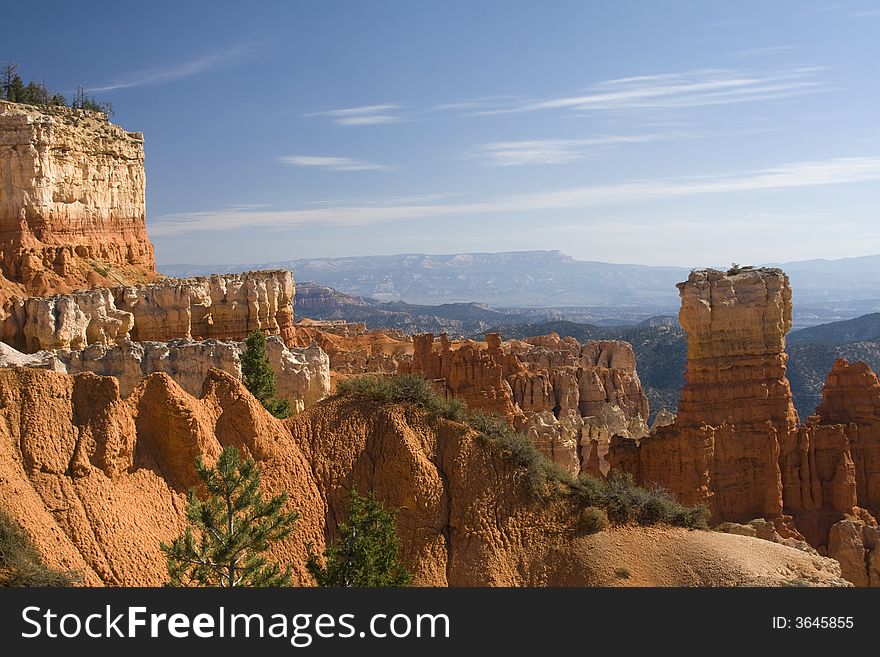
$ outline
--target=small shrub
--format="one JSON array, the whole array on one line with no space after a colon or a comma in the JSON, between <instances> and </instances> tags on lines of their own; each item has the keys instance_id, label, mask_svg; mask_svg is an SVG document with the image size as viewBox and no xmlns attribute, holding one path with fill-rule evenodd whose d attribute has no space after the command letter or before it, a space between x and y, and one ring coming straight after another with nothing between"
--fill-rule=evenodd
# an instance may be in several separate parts
<instances>
[{"instance_id":1,"label":"small shrub","mask_svg":"<svg viewBox=\"0 0 880 657\"><path fill-rule=\"evenodd\" d=\"M616 578L623 579L629 579L631 576L631 572L626 568L623 567L615 569L614 574Z\"/></svg>"},{"instance_id":2,"label":"small shrub","mask_svg":"<svg viewBox=\"0 0 880 657\"><path fill-rule=\"evenodd\" d=\"M501 417L480 415L477 423L485 429L479 433L481 438L498 449L513 462L515 466L522 468L526 471L526 479L530 493L538 499L554 491L557 484L569 486L574 483L574 479L570 473L540 452L528 436L513 431Z\"/></svg>"},{"instance_id":3,"label":"small shrub","mask_svg":"<svg viewBox=\"0 0 880 657\"><path fill-rule=\"evenodd\" d=\"M587 506L582 510L579 521L579 529L586 534L594 534L603 530L608 526L609 522L607 514L603 509L592 506Z\"/></svg>"},{"instance_id":4,"label":"small shrub","mask_svg":"<svg viewBox=\"0 0 880 657\"><path fill-rule=\"evenodd\" d=\"M737 263L732 263L730 268L727 271L727 275L736 275L741 273L745 271L754 270L756 267L749 265L740 265Z\"/></svg>"},{"instance_id":5,"label":"small shrub","mask_svg":"<svg viewBox=\"0 0 880 657\"><path fill-rule=\"evenodd\" d=\"M511 432L511 428L507 422L502 416L495 414L490 414L480 411L476 411L471 413L469 420L469 425L483 436L493 438L501 436Z\"/></svg>"},{"instance_id":6,"label":"small shrub","mask_svg":"<svg viewBox=\"0 0 880 657\"><path fill-rule=\"evenodd\" d=\"M605 483L592 476L582 473L572 485L572 491L580 505L593 506L603 506L605 499Z\"/></svg>"},{"instance_id":7,"label":"small shrub","mask_svg":"<svg viewBox=\"0 0 880 657\"><path fill-rule=\"evenodd\" d=\"M47 567L29 537L19 525L5 513L0 510L0 586L11 587L50 587L69 586L81 582L81 574L71 571L61 572Z\"/></svg>"},{"instance_id":8,"label":"small shrub","mask_svg":"<svg viewBox=\"0 0 880 657\"><path fill-rule=\"evenodd\" d=\"M615 524L630 524L651 525L660 523L692 529L707 529L708 510L705 506L687 507L677 502L669 492L661 488L646 489L635 484L632 476L615 470L606 482L582 473L572 487L572 492L580 504L605 508L610 520Z\"/></svg>"},{"instance_id":9,"label":"small shrub","mask_svg":"<svg viewBox=\"0 0 880 657\"><path fill-rule=\"evenodd\" d=\"M467 406L461 399L446 400L440 397L428 381L423 377L411 374L402 374L388 377L372 374L340 381L337 385L337 394L370 399L380 403L413 403L425 408L431 415L454 421L463 422L467 416Z\"/></svg>"}]
</instances>

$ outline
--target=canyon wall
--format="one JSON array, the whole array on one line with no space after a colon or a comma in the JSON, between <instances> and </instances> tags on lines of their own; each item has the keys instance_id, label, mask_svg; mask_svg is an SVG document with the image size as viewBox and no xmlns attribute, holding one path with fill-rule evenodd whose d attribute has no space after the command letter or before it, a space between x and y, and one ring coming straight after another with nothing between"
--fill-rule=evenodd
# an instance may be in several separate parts
<instances>
[{"instance_id":1,"label":"canyon wall","mask_svg":"<svg viewBox=\"0 0 880 657\"><path fill-rule=\"evenodd\" d=\"M103 114L64 108L46 109L0 101L0 286L1 301L13 296L45 295L79 288L149 280L156 277L152 246L145 232L145 184L143 134L128 132L108 122Z\"/></svg>"}]
</instances>

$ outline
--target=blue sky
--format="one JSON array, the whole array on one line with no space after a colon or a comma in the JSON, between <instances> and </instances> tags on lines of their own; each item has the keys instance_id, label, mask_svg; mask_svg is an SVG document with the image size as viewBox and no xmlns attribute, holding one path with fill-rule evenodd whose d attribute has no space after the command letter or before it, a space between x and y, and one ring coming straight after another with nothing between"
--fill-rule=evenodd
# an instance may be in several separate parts
<instances>
[{"instance_id":1,"label":"blue sky","mask_svg":"<svg viewBox=\"0 0 880 657\"><path fill-rule=\"evenodd\" d=\"M880 4L875 2L535 1L399 0L165 3L19 2L4 10L4 32L0 60L17 62L25 78L43 79L51 88L70 93L79 82L115 106L117 124L146 133L148 225L159 263L256 263L300 258L379 254L558 249L579 259L688 266L854 256L880 253L880 75Z\"/></svg>"}]
</instances>

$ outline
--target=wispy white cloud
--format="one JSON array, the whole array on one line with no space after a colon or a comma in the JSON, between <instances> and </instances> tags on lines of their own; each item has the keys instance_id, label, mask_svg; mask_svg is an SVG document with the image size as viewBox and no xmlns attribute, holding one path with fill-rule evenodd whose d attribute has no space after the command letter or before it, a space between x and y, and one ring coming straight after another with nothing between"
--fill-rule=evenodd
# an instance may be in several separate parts
<instances>
[{"instance_id":1,"label":"wispy white cloud","mask_svg":"<svg viewBox=\"0 0 880 657\"><path fill-rule=\"evenodd\" d=\"M460 157L460 159L473 160L490 167L506 166L565 164L584 159L592 152L620 144L650 141L658 139L659 135L641 135L625 136L609 135L583 139L559 139L494 142L481 145Z\"/></svg>"},{"instance_id":2,"label":"wispy white cloud","mask_svg":"<svg viewBox=\"0 0 880 657\"><path fill-rule=\"evenodd\" d=\"M514 95L481 97L418 107L390 103L328 110L303 114L304 117L325 117L340 125L365 125L427 120L445 116L466 117L541 111L563 111L576 115L589 113L639 110L643 111L723 105L771 100L827 91L831 87L818 75L825 69L821 67L798 67L779 71L752 73L726 69L710 69L624 77L595 83L576 95L565 95L546 98L532 98ZM731 53L732 58L757 57L795 48L787 44Z\"/></svg>"},{"instance_id":3,"label":"wispy white cloud","mask_svg":"<svg viewBox=\"0 0 880 657\"><path fill-rule=\"evenodd\" d=\"M185 62L173 64L163 67L148 69L132 72L123 76L111 83L99 86L89 87L87 92L102 92L142 86L164 84L193 76L240 58L249 52L250 47L242 45L231 49L204 56Z\"/></svg>"},{"instance_id":4,"label":"wispy white cloud","mask_svg":"<svg viewBox=\"0 0 880 657\"><path fill-rule=\"evenodd\" d=\"M586 93L526 102L471 113L479 115L556 110L573 110L581 113L618 110L678 108L749 102L824 91L828 86L816 76L823 69L819 67L799 67L771 74L752 74L723 69L706 69L689 72L648 75L622 78L600 82L589 88Z\"/></svg>"},{"instance_id":5,"label":"wispy white cloud","mask_svg":"<svg viewBox=\"0 0 880 657\"><path fill-rule=\"evenodd\" d=\"M387 170L393 168L389 166L368 161L344 157L313 156L301 155L292 155L279 157L280 162L287 165L301 167L309 167L325 169L335 171L364 171Z\"/></svg>"},{"instance_id":6,"label":"wispy white cloud","mask_svg":"<svg viewBox=\"0 0 880 657\"><path fill-rule=\"evenodd\" d=\"M396 113L402 106L395 104L380 104L347 108L335 109L304 114L303 117L330 117L335 124L351 126L356 125L363 125L384 124L398 122L402 118Z\"/></svg>"},{"instance_id":7,"label":"wispy white cloud","mask_svg":"<svg viewBox=\"0 0 880 657\"><path fill-rule=\"evenodd\" d=\"M497 214L570 208L582 208L711 194L737 193L764 190L777 190L880 180L880 155L792 163L770 168L737 173L684 178L627 181L615 184L578 187L492 198L468 203L425 203L370 205L344 205L306 209L241 211L233 209L167 215L150 222L151 233L156 236L166 236L195 231L230 230L246 227L284 227L308 224L335 226L353 226L454 215Z\"/></svg>"}]
</instances>

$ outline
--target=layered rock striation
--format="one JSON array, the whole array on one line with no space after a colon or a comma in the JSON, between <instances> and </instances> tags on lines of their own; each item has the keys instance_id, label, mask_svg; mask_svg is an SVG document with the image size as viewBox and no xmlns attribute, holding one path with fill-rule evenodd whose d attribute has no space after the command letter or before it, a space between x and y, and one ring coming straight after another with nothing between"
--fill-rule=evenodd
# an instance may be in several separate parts
<instances>
[{"instance_id":1,"label":"layered rock striation","mask_svg":"<svg viewBox=\"0 0 880 657\"><path fill-rule=\"evenodd\" d=\"M4 299L14 296L44 295L85 287L149 280L156 277L152 246L146 234L145 207L144 139L141 133L128 132L108 122L103 114L64 108L45 109L0 101L0 280L0 292Z\"/></svg>"},{"instance_id":2,"label":"layered rock striation","mask_svg":"<svg viewBox=\"0 0 880 657\"><path fill-rule=\"evenodd\" d=\"M377 373L392 374L398 370L398 364L411 359L413 352L413 343L409 336L399 331L389 330L368 330L365 324L330 321L316 321L305 319L294 324L293 337L288 343L299 346L308 346L314 343L321 347L329 356L332 374L342 377L367 373Z\"/></svg>"},{"instance_id":3,"label":"layered rock striation","mask_svg":"<svg viewBox=\"0 0 880 657\"><path fill-rule=\"evenodd\" d=\"M688 356L685 382L677 415L671 425L659 427L640 446L640 475L644 481L665 485L685 502L708 504L715 519L743 522L759 517L779 517L782 513L782 485L779 464L780 442L799 426L786 375L785 334L791 326L791 293L788 278L780 269L761 268L729 274L713 270L693 271L687 281L678 285L682 302L679 319L688 336Z\"/></svg>"}]
</instances>

